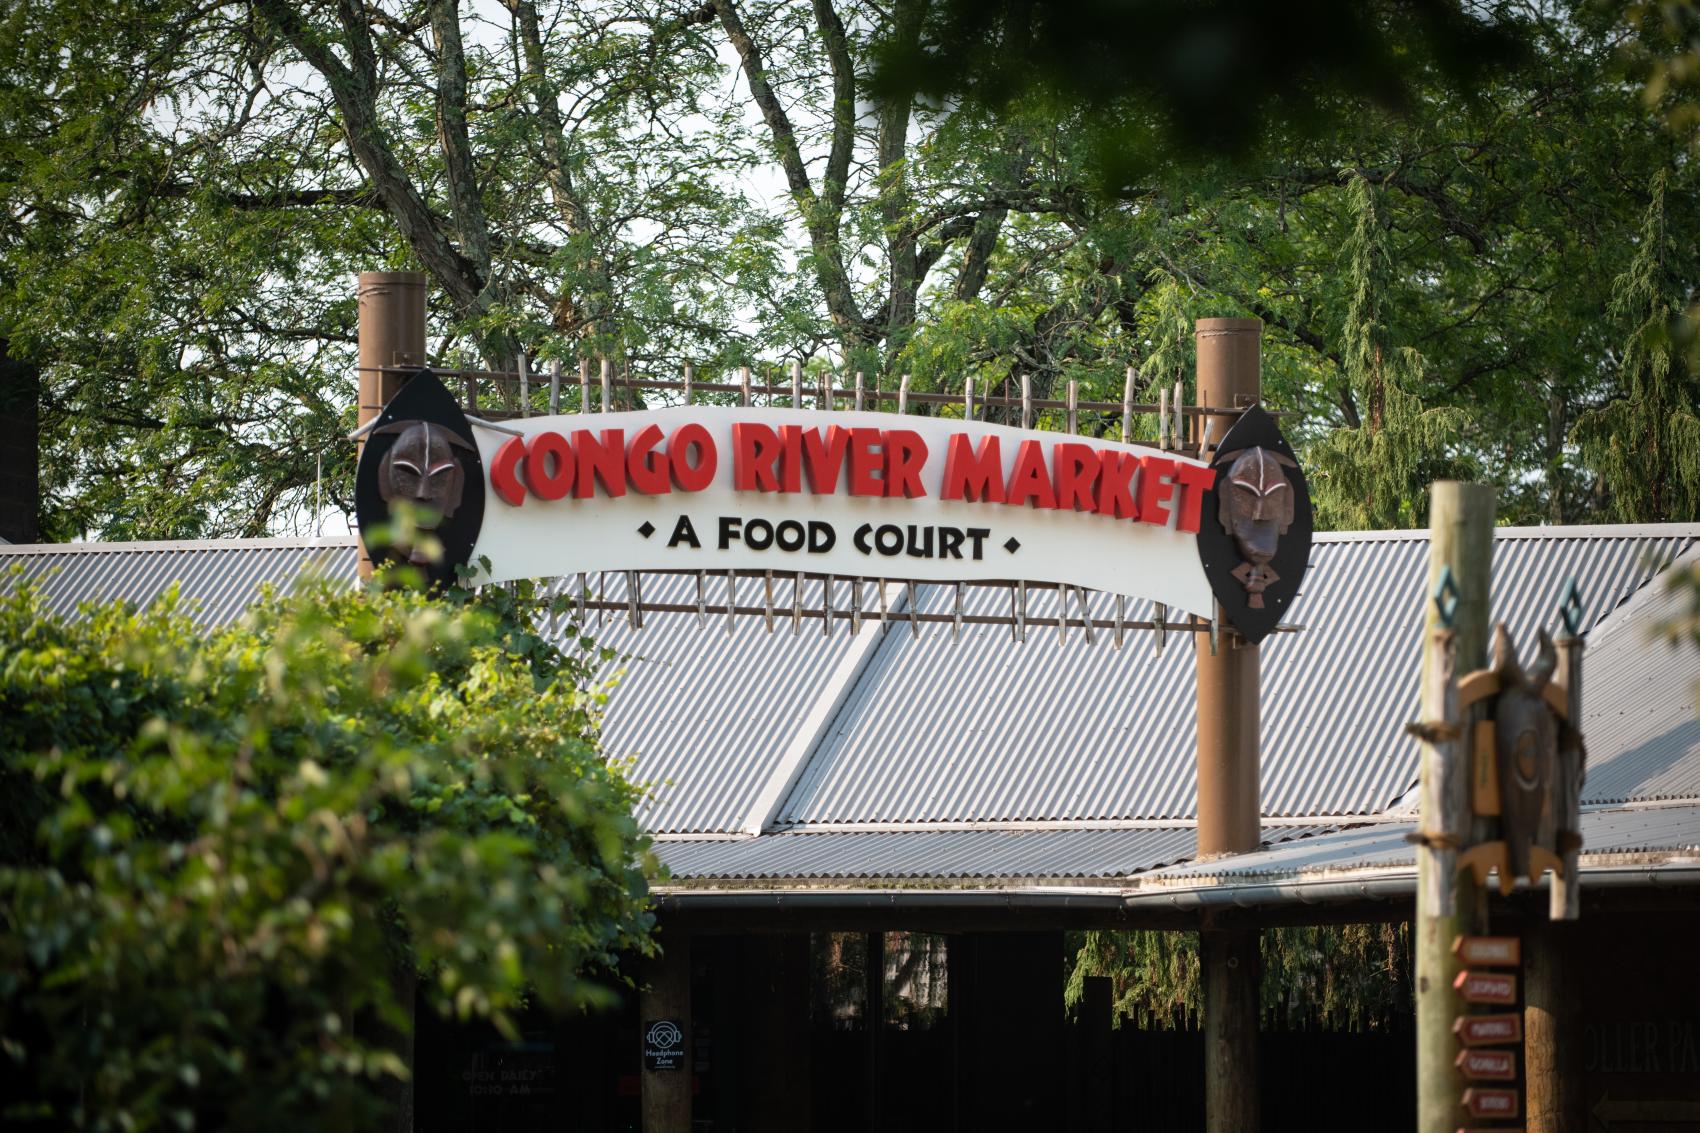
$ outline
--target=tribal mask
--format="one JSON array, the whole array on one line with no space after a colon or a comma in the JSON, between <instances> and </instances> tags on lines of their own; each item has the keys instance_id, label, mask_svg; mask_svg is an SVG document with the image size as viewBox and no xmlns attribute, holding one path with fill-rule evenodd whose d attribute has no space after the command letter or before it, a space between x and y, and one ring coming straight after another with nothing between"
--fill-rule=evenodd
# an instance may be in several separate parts
<instances>
[{"instance_id":1,"label":"tribal mask","mask_svg":"<svg viewBox=\"0 0 1700 1133\"><path fill-rule=\"evenodd\" d=\"M378 470L377 483L380 496L389 506L403 500L420 510L416 523L419 530L432 531L461 505L467 477L458 451L477 452L470 443L444 426L423 421L401 421L376 429L373 435L400 434L384 456ZM423 553L416 548L396 548L408 552L409 561L417 564L426 561Z\"/></svg>"},{"instance_id":2,"label":"tribal mask","mask_svg":"<svg viewBox=\"0 0 1700 1133\"><path fill-rule=\"evenodd\" d=\"M1280 537L1294 521L1296 495L1283 468L1297 466L1291 459L1270 448L1254 447L1235 453L1222 454L1217 460L1233 460L1219 491L1219 518L1224 529L1231 534L1243 561L1232 573L1247 589L1250 608L1263 608L1263 591L1280 577L1268 565L1275 555Z\"/></svg>"}]
</instances>

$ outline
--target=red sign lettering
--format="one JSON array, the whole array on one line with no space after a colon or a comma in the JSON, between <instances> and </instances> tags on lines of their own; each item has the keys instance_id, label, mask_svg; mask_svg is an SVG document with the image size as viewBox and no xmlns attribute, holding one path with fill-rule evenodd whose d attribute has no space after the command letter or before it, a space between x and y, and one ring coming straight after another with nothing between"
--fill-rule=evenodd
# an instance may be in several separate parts
<instances>
[{"instance_id":1,"label":"red sign lettering","mask_svg":"<svg viewBox=\"0 0 1700 1133\"><path fill-rule=\"evenodd\" d=\"M1518 1091L1513 1089L1471 1088L1465 1090L1462 1102L1473 1117L1485 1117L1514 1118L1520 1113L1520 1099Z\"/></svg>"},{"instance_id":2,"label":"red sign lettering","mask_svg":"<svg viewBox=\"0 0 1700 1133\"><path fill-rule=\"evenodd\" d=\"M1455 1065L1467 1080L1515 1080L1515 1054L1511 1050L1467 1049L1460 1052L1455 1061Z\"/></svg>"},{"instance_id":3,"label":"red sign lettering","mask_svg":"<svg viewBox=\"0 0 1700 1133\"><path fill-rule=\"evenodd\" d=\"M1454 980L1454 988L1459 991L1466 1002L1492 1004L1515 1004L1517 979L1515 974L1483 972L1461 971Z\"/></svg>"},{"instance_id":4,"label":"red sign lettering","mask_svg":"<svg viewBox=\"0 0 1700 1133\"><path fill-rule=\"evenodd\" d=\"M1461 935L1454 940L1453 951L1463 964L1473 967L1498 967L1517 966L1520 962L1520 941L1518 937L1498 936L1475 936Z\"/></svg>"},{"instance_id":5,"label":"red sign lettering","mask_svg":"<svg viewBox=\"0 0 1700 1133\"><path fill-rule=\"evenodd\" d=\"M1453 1031L1466 1046L1491 1045L1501 1045L1520 1042L1522 1038L1522 1015L1515 1013L1463 1016L1455 1021Z\"/></svg>"}]
</instances>

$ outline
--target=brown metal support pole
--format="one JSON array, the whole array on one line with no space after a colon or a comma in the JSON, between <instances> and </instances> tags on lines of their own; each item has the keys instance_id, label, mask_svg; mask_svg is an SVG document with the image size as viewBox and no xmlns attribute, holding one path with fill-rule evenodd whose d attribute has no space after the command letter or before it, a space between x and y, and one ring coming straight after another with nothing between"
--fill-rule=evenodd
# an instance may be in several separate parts
<instances>
[{"instance_id":1,"label":"brown metal support pole","mask_svg":"<svg viewBox=\"0 0 1700 1133\"><path fill-rule=\"evenodd\" d=\"M1452 1030L1455 1019L1464 1012L1464 1001L1452 984L1460 967L1452 946L1457 935L1481 933L1485 918L1485 896L1468 870L1454 875L1451 901L1446 907L1435 907L1433 894L1446 891L1431 875L1438 870L1456 870L1456 851L1418 852L1418 904L1414 931L1416 955L1418 1133L1451 1133L1471 1123L1461 1103L1464 1084L1454 1062L1460 1046ZM1425 597L1425 638L1422 703L1426 706L1443 702L1433 684L1447 679L1449 667L1460 675L1484 666L1489 627L1489 593L1495 498L1493 486L1439 481L1431 488L1429 569ZM1463 816L1450 813L1468 801L1438 781L1436 761L1425 757L1421 764L1424 829L1454 830ZM1457 591L1450 650L1445 648L1441 612L1433 597L1445 570L1449 570ZM1467 782L1467 777L1454 775L1449 781L1455 786ZM1428 718L1431 710L1425 707L1423 723L1439 723ZM1448 813L1432 813L1443 806Z\"/></svg>"},{"instance_id":2,"label":"brown metal support pole","mask_svg":"<svg viewBox=\"0 0 1700 1133\"><path fill-rule=\"evenodd\" d=\"M358 426L364 426L377 415L405 380L403 375L380 372L383 367L425 365L427 276L414 272L361 272L357 278L358 316ZM359 571L362 578L370 577L373 566L362 545L359 557Z\"/></svg>"},{"instance_id":3,"label":"brown metal support pole","mask_svg":"<svg viewBox=\"0 0 1700 1133\"><path fill-rule=\"evenodd\" d=\"M427 277L415 272L362 272L357 275L357 387L358 391L357 422L362 427L379 413L405 379L400 375L379 373L380 367L425 364ZM398 969L391 975L396 999L406 1019L405 1031L392 1031L387 1023L378 1024L381 1036L409 1068L409 1078L390 1081L383 1091L392 1111L388 1127L398 1133L410 1132L414 1125L413 1084L417 973L409 969ZM372 576L372 563L362 543L359 548L358 569L361 579ZM365 443L363 438L357 444L357 458Z\"/></svg>"},{"instance_id":4,"label":"brown metal support pole","mask_svg":"<svg viewBox=\"0 0 1700 1133\"><path fill-rule=\"evenodd\" d=\"M1208 634L1193 634L1197 672L1198 758L1198 853L1201 857L1254 850L1260 841L1259 769L1259 649L1225 630L1213 656ZM1253 405L1260 399L1260 320L1244 318L1198 319L1197 324L1197 405L1236 408ZM1206 448L1213 448L1236 420L1235 416L1195 417L1194 437Z\"/></svg>"},{"instance_id":5,"label":"brown metal support pole","mask_svg":"<svg viewBox=\"0 0 1700 1133\"><path fill-rule=\"evenodd\" d=\"M666 931L665 925L659 936L663 952L644 966L644 985L640 995L640 1037L652 1022L665 1019L675 1021L683 1033L683 1066L669 1070L641 1070L642 1133L690 1133L692 1112L693 1051L691 1047L690 936L682 931Z\"/></svg>"},{"instance_id":6,"label":"brown metal support pole","mask_svg":"<svg viewBox=\"0 0 1700 1133\"><path fill-rule=\"evenodd\" d=\"M1255 850L1260 842L1259 757L1260 701L1259 649L1225 630L1213 655L1209 635L1194 633L1198 740L1197 850L1200 858ZM1209 1133L1254 1133L1258 1130L1259 935L1256 929L1204 927L1199 937L1204 993L1206 1129ZM1253 405L1260 399L1260 319L1221 318L1197 320L1197 405L1236 408ZM1195 418L1194 436L1206 450L1214 447L1238 418L1214 416Z\"/></svg>"}]
</instances>

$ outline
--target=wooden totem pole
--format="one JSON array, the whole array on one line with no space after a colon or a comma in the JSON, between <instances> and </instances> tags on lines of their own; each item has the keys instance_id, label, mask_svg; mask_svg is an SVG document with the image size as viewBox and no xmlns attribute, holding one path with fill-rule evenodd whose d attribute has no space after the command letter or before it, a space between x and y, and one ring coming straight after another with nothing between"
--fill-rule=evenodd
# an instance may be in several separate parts
<instances>
[{"instance_id":1,"label":"wooden totem pole","mask_svg":"<svg viewBox=\"0 0 1700 1133\"><path fill-rule=\"evenodd\" d=\"M1566 631L1557 645L1542 631L1535 663L1525 671L1503 623L1493 628L1491 665L1476 669L1487 643L1494 491L1487 486L1442 482L1433 486L1428 609L1423 671L1422 719L1410 729L1422 743L1420 848L1416 925L1419 1132L1440 1133L1524 1117L1524 1098L1517 1081L1517 1052L1524 1042L1524 1016L1516 1011L1524 949L1518 937L1489 935L1487 881L1495 874L1501 896L1508 896L1522 877L1533 887L1546 871L1553 874L1550 916L1573 920L1578 913L1577 857L1581 844L1579 810L1584 754L1580 731L1580 599L1572 582L1559 608ZM1544 1026L1539 1048L1526 1051L1530 1128L1554 1131L1571 1127L1550 1101L1562 1089L1574 1028ZM1542 955L1542 972L1552 972L1558 958ZM1531 988L1531 1022L1541 1009Z\"/></svg>"}]
</instances>

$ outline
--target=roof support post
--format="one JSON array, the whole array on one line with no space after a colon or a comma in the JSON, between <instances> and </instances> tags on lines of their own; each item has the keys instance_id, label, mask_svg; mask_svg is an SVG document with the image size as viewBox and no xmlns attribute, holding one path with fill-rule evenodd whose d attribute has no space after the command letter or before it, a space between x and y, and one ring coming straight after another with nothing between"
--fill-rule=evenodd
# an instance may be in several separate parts
<instances>
[{"instance_id":1,"label":"roof support post","mask_svg":"<svg viewBox=\"0 0 1700 1133\"><path fill-rule=\"evenodd\" d=\"M1198 857L1254 851L1260 843L1259 756L1260 706L1259 647L1231 633L1193 634L1197 677ZM1254 929L1207 929L1199 935L1204 998L1206 1129L1209 1133L1256 1133L1259 1127L1259 932ZM1242 408L1260 400L1260 319L1226 318L1197 320L1197 404L1201 407ZM1232 415L1196 416L1193 434L1204 460L1237 419Z\"/></svg>"},{"instance_id":2,"label":"roof support post","mask_svg":"<svg viewBox=\"0 0 1700 1133\"><path fill-rule=\"evenodd\" d=\"M1577 926L1572 922L1546 919L1535 912L1525 922L1522 951L1524 979L1524 1067L1526 1079L1526 1127L1529 1133L1564 1133L1589 1127L1585 1095L1581 972L1578 957Z\"/></svg>"},{"instance_id":3,"label":"roof support post","mask_svg":"<svg viewBox=\"0 0 1700 1133\"><path fill-rule=\"evenodd\" d=\"M1193 634L1197 669L1198 765L1198 856L1251 851L1258 846L1260 835L1259 774L1259 649L1232 632L1222 635L1215 648L1204 634ZM1239 409L1256 403L1260 396L1260 354L1261 322L1254 318L1199 319L1194 327L1197 340L1197 405ZM1213 447L1234 423L1236 417L1214 415L1195 417L1194 436L1204 450Z\"/></svg>"},{"instance_id":4,"label":"roof support post","mask_svg":"<svg viewBox=\"0 0 1700 1133\"><path fill-rule=\"evenodd\" d=\"M385 372L386 367L423 367L426 363L426 312L427 280L425 274L414 272L361 272L357 278L358 328L358 425L362 428L377 416L406 380L405 374ZM361 578L370 578L373 564L362 543L359 552L359 571ZM366 443L363 436L357 443L361 451Z\"/></svg>"},{"instance_id":5,"label":"roof support post","mask_svg":"<svg viewBox=\"0 0 1700 1133\"><path fill-rule=\"evenodd\" d=\"M642 1133L690 1133L692 1114L692 1083L694 1053L691 1047L691 935L682 925L663 923L660 934L661 952L644 963L643 985L639 993L640 1039L646 1049L677 1050L679 1065L664 1069L640 1068L641 1124Z\"/></svg>"}]
</instances>

